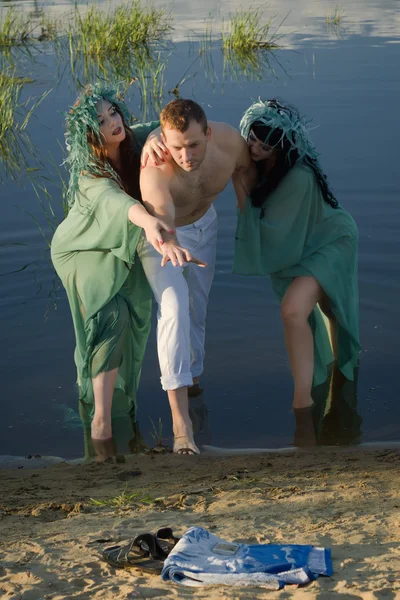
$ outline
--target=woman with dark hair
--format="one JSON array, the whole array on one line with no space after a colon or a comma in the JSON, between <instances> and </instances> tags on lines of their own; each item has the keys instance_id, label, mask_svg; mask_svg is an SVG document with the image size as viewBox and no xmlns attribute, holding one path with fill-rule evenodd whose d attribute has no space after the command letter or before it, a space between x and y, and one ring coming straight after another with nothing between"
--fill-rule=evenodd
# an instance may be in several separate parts
<instances>
[{"instance_id":1,"label":"woman with dark hair","mask_svg":"<svg viewBox=\"0 0 400 600\"><path fill-rule=\"evenodd\" d=\"M274 291L280 300L286 346L294 382L293 408L309 411L312 405L311 388L327 380L329 364L335 360L336 367L347 380L353 380L359 356L357 268L358 234L354 220L339 204L329 187L326 177L322 170L304 120L295 109L276 100L254 102L245 113L240 124L241 134L247 142L258 173L257 180L249 196L243 196L238 217L235 251L234 272L243 275L270 275Z\"/></svg>"},{"instance_id":2,"label":"woman with dark hair","mask_svg":"<svg viewBox=\"0 0 400 600\"><path fill-rule=\"evenodd\" d=\"M150 131L159 126L158 121L129 128L130 116L122 100L114 90L95 85L85 88L66 116L67 163L70 169L68 196L69 210L68 216L58 227L52 240L51 253L55 268L66 290L72 315L76 339L75 360L78 377L80 412L84 424L91 423L91 438L99 460L105 460L115 454L112 438L112 417L129 416L135 419L136 395L144 352L150 327L151 307L151 291L136 252L137 243L144 229L148 241L159 251L163 229L171 232L170 227L161 220L150 215L142 205L139 185L140 157L141 149Z\"/></svg>"}]
</instances>

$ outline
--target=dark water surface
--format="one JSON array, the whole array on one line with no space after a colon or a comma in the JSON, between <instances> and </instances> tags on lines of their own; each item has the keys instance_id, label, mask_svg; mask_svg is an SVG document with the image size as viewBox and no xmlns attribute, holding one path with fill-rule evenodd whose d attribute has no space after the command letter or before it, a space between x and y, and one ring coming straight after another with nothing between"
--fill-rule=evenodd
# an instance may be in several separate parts
<instances>
[{"instance_id":1,"label":"dark water surface","mask_svg":"<svg viewBox=\"0 0 400 600\"><path fill-rule=\"evenodd\" d=\"M198 43L179 42L164 56L169 57L165 72L164 103L173 98L169 93L188 68L191 76L181 88L181 96L192 97L205 107L208 117L236 125L252 99L278 96L298 106L317 126L312 135L331 184L340 202L350 211L358 223L360 234L360 261L359 265L361 353L358 390L349 385L342 391L340 410L330 411L326 402L327 388L316 390L319 406L317 435L320 443L349 443L400 440L400 413L397 375L399 370L400 294L398 123L400 44L390 28L367 22L358 32L343 32L341 39L319 27L320 34L291 35L291 47L276 52L275 75L266 70L260 82L223 76L222 55L218 47L210 52L214 74L197 59ZM45 239L25 209L38 220L47 236L52 236L27 175L22 171L16 182L4 176L0 186L2 213L0 225L0 345L1 349L0 454L36 454L74 457L83 454L83 434L78 422L73 358L74 334L66 297L53 272ZM216 203L220 227L216 273L209 304L203 397L194 403L194 419L201 429L200 442L229 447L281 447L294 443L294 420L291 410L292 383L284 345L279 309L267 279L239 277L231 274L236 215L234 194L230 184ZM57 60L51 51L38 56L35 64L20 62L20 69L35 80L23 94L36 96L52 87L52 92L38 108L27 129L43 163L41 174L57 180L55 166L62 162L63 124L62 112L74 101L78 91L68 67L57 69ZM140 427L147 440L151 441L152 422L162 418L164 436L167 441L171 428L166 394L160 389L154 327L149 341L138 398ZM128 106L140 118L140 95L133 86L128 97ZM55 184L49 184L60 220L62 213ZM395 9L395 0L383 4L382 15Z\"/></svg>"}]
</instances>

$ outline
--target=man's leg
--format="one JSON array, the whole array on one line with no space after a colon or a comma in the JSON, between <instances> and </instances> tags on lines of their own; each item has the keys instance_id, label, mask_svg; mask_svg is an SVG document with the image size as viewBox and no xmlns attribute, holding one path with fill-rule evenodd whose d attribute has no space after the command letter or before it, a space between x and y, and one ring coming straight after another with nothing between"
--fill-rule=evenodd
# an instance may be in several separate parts
<instances>
[{"instance_id":1,"label":"man's leg","mask_svg":"<svg viewBox=\"0 0 400 600\"><path fill-rule=\"evenodd\" d=\"M158 352L161 374L161 381L163 389L167 391L171 409L174 435L174 452L188 454L200 453L194 442L192 424L189 418L187 389L193 382L190 370L190 327L188 286L181 267L175 267L169 262L165 267L161 267L161 257L147 241L142 238L138 249L139 255L148 280L158 304L158 323L157 330Z\"/></svg>"},{"instance_id":2,"label":"man's leg","mask_svg":"<svg viewBox=\"0 0 400 600\"><path fill-rule=\"evenodd\" d=\"M205 351L204 347L205 341L205 327L208 299L214 275L215 268L217 233L217 219L214 207L211 207L204 217L194 224L198 231L199 241L193 251L197 257L207 263L207 267L200 268L193 264L187 265L186 277L189 289L190 331L191 353L191 370L194 384L198 383L199 377L203 371L203 366Z\"/></svg>"}]
</instances>

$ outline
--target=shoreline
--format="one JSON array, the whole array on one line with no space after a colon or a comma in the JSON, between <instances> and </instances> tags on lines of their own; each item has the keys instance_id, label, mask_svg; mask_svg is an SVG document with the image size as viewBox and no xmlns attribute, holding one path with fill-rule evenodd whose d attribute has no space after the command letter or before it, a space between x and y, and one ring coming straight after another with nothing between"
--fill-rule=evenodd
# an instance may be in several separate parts
<instances>
[{"instance_id":1,"label":"shoreline","mask_svg":"<svg viewBox=\"0 0 400 600\"><path fill-rule=\"evenodd\" d=\"M103 548L128 541L140 533L156 531L159 527L170 526L179 536L192 526L204 527L226 540L246 543L309 544L331 548L334 572L332 577L319 579L303 588L288 586L277 593L283 598L329 599L341 595L348 599L379 600L400 598L400 451L398 443L396 448L325 447L303 450L291 449L291 453L273 451L261 454L180 456L168 454L129 455L125 464L109 464L93 462L77 465L63 463L34 470L22 469L1 471L2 491L0 506L0 596L14 600L72 599L123 600L130 598L178 598L195 597L203 600L272 598L271 592L258 588L232 588L219 586L185 589L135 569L117 570L102 562L100 553Z\"/></svg>"},{"instance_id":2,"label":"shoreline","mask_svg":"<svg viewBox=\"0 0 400 600\"><path fill-rule=\"evenodd\" d=\"M202 445L201 455L206 457L217 456L228 457L235 456L273 454L284 455L297 452L325 450L330 450L335 452L346 451L357 451L385 449L400 449L400 441L376 441L374 442L366 442L352 445L332 446L316 446L309 448L304 448L292 446L277 448L259 448L255 447L239 448L227 448L210 445ZM59 464L78 465L88 464L94 462L93 458L88 459L83 457L71 459L56 456L28 455L30 456L7 455L0 455L0 472L3 470L16 470L24 468L31 470L54 466ZM152 452L139 454L127 454L126 459L134 457L144 456ZM166 454L172 454L172 452L166 452Z\"/></svg>"}]
</instances>

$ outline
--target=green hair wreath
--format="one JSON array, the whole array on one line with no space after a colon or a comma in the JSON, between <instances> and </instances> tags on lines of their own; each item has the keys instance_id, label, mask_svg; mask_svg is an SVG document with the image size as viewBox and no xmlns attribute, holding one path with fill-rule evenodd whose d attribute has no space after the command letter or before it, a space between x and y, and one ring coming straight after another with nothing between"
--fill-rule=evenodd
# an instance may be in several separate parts
<instances>
[{"instance_id":1,"label":"green hair wreath","mask_svg":"<svg viewBox=\"0 0 400 600\"><path fill-rule=\"evenodd\" d=\"M295 162L302 162L311 168L314 172L323 194L325 201L334 208L338 208L338 202L329 187L326 176L318 160L318 154L310 137L308 125L310 121L300 116L299 111L290 105L285 105L276 99L264 101L259 99L246 110L240 122L240 133L247 143L250 130L255 122L261 123L270 129L264 141L265 144L274 132L280 132L280 138L274 146L283 146L283 139L287 140L289 148L286 155L286 159L290 163L291 152L296 151Z\"/></svg>"},{"instance_id":2,"label":"green hair wreath","mask_svg":"<svg viewBox=\"0 0 400 600\"><path fill-rule=\"evenodd\" d=\"M240 123L240 132L247 142L252 125L257 121L270 128L271 130L264 142L267 142L274 129L278 129L282 132L279 144L285 136L291 146L289 153L296 148L299 156L298 160L301 161L306 156L315 161L318 155L309 134L308 125L309 121L299 115L297 109L291 106L281 104L277 99L264 101L260 99L250 106L245 112Z\"/></svg>"},{"instance_id":3,"label":"green hair wreath","mask_svg":"<svg viewBox=\"0 0 400 600\"><path fill-rule=\"evenodd\" d=\"M121 184L120 178L109 162L101 163L94 153L87 139L87 134L90 129L100 145L103 144L98 121L97 103L102 100L107 100L118 108L127 124L132 123L132 118L126 107L121 95L114 89L99 83L86 86L80 94L74 104L66 114L66 128L65 139L68 155L64 162L69 166L70 173L69 184L67 193L69 208L74 204L79 186L79 176L83 173L96 176L107 174Z\"/></svg>"}]
</instances>

